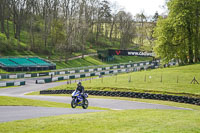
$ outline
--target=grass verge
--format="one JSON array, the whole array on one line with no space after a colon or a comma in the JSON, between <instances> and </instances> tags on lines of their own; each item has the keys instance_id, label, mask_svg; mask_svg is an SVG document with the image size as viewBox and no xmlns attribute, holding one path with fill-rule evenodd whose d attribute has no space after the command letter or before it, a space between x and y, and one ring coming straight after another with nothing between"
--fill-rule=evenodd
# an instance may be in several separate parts
<instances>
[{"instance_id":1,"label":"grass verge","mask_svg":"<svg viewBox=\"0 0 200 133\"><path fill-rule=\"evenodd\" d=\"M33 106L48 107L59 107L70 108L70 105L68 104L63 103L51 102L47 101L35 100L23 98L12 97L6 96L0 96L0 106Z\"/></svg>"},{"instance_id":2,"label":"grass verge","mask_svg":"<svg viewBox=\"0 0 200 133\"><path fill-rule=\"evenodd\" d=\"M38 132L43 133L49 132L58 133L64 132L67 133L76 132L99 133L114 133L118 132L122 133L145 132L163 132L167 133L176 132L186 133L191 132L196 132L196 133L200 131L200 111L172 110L124 110L122 111L111 111L95 113L80 114L72 115L67 115L48 117L33 119L16 121L12 122L2 123L0 125L0 132L8 132L23 133L25 132L34 133Z\"/></svg>"}]
</instances>

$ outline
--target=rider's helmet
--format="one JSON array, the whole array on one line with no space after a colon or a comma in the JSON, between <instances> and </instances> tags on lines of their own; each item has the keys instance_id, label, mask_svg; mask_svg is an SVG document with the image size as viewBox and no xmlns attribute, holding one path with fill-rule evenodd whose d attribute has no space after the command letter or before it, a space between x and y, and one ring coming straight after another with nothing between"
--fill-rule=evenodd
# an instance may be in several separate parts
<instances>
[{"instance_id":1,"label":"rider's helmet","mask_svg":"<svg viewBox=\"0 0 200 133\"><path fill-rule=\"evenodd\" d=\"M78 81L77 86L81 86L81 82L79 82Z\"/></svg>"}]
</instances>

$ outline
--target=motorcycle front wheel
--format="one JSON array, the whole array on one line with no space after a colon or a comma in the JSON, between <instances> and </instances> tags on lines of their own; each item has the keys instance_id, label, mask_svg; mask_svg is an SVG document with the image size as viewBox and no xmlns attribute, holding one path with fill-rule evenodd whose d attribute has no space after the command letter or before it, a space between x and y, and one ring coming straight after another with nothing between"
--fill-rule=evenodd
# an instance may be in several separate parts
<instances>
[{"instance_id":1,"label":"motorcycle front wheel","mask_svg":"<svg viewBox=\"0 0 200 133\"><path fill-rule=\"evenodd\" d=\"M83 109L87 109L89 104L88 100L86 99L85 99L83 104L82 107Z\"/></svg>"},{"instance_id":2,"label":"motorcycle front wheel","mask_svg":"<svg viewBox=\"0 0 200 133\"><path fill-rule=\"evenodd\" d=\"M76 105L75 100L74 98L71 102L71 106L72 108L76 108L77 104Z\"/></svg>"}]
</instances>

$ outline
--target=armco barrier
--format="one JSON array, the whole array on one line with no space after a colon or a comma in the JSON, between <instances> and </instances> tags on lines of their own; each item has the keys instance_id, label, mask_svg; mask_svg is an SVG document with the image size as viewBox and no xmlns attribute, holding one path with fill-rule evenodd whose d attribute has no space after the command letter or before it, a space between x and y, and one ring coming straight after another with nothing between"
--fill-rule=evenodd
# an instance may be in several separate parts
<instances>
[{"instance_id":1,"label":"armco barrier","mask_svg":"<svg viewBox=\"0 0 200 133\"><path fill-rule=\"evenodd\" d=\"M93 71L86 73L72 75L68 75L63 77L58 77L46 78L38 80L36 80L36 84L41 84L53 82L62 80L75 79L87 77L101 76L104 75L115 74L129 72L137 71L142 70L143 67L132 67L134 68L121 69L121 68L113 70L108 71L104 70L106 71L97 72L93 72Z\"/></svg>"},{"instance_id":2,"label":"armco barrier","mask_svg":"<svg viewBox=\"0 0 200 133\"><path fill-rule=\"evenodd\" d=\"M194 98L182 96L167 95L159 94L142 93L132 92L125 92L115 91L117 92L109 91L91 91L93 90L87 91L87 90L84 92L90 94L88 95L105 96L122 97L138 98L145 99L150 99L159 100L170 101L182 103L186 103L191 104L200 105L200 99L198 98ZM42 90L44 91L40 91L40 94L70 94L75 90Z\"/></svg>"},{"instance_id":3,"label":"armco barrier","mask_svg":"<svg viewBox=\"0 0 200 133\"><path fill-rule=\"evenodd\" d=\"M147 67L154 68L159 65L159 60L157 61L142 62L136 63L123 64L117 65L118 64L113 64L113 66L105 67L107 66L102 66L101 68L97 66L95 66L99 68L95 68L81 69L80 68L77 70L68 70L63 71L61 70L49 72L37 73L27 74L29 73L24 74L26 73L14 74L0 74L0 79L9 79L26 78L35 77L57 75L74 74L78 73L93 72L99 71L100 73L103 70L119 69L134 67Z\"/></svg>"},{"instance_id":4,"label":"armco barrier","mask_svg":"<svg viewBox=\"0 0 200 133\"><path fill-rule=\"evenodd\" d=\"M0 87L4 87L13 86L21 86L26 84L26 82L24 81L14 81L12 82L0 82Z\"/></svg>"},{"instance_id":5,"label":"armco barrier","mask_svg":"<svg viewBox=\"0 0 200 133\"><path fill-rule=\"evenodd\" d=\"M36 80L36 84L41 84L53 82L62 80L71 79L75 79L87 77L91 77L105 75L111 74L115 73L114 74L126 72L126 69L122 69L122 70L120 69L119 69L112 71L113 70L109 71L95 72L80 74L70 75L62 77L57 77L47 78ZM132 70L133 72L133 69Z\"/></svg>"}]
</instances>

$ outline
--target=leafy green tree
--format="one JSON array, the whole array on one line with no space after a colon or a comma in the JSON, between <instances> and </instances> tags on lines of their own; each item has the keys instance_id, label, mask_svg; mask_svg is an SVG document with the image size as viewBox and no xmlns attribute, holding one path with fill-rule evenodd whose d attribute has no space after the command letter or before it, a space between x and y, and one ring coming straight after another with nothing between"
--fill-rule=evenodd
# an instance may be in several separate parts
<instances>
[{"instance_id":1,"label":"leafy green tree","mask_svg":"<svg viewBox=\"0 0 200 133\"><path fill-rule=\"evenodd\" d=\"M154 36L156 39L156 45L154 49L157 55L163 59L164 61L168 62L172 59L177 59L182 63L193 63L193 61L197 61L197 60L199 56L199 31L199 9L200 5L199 0L172 0L168 2L169 13L168 17L164 19L160 18L158 21L157 26L155 29Z\"/></svg>"}]
</instances>

